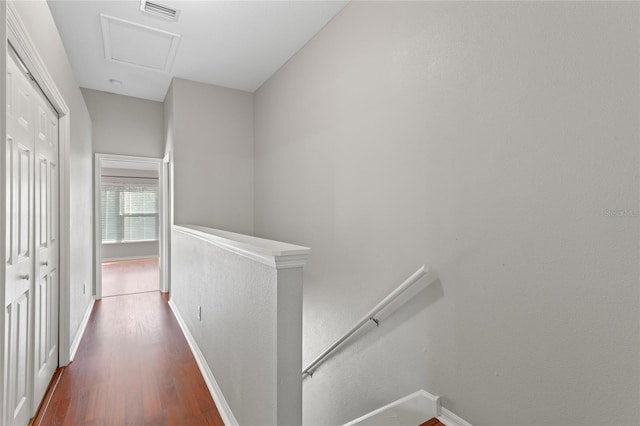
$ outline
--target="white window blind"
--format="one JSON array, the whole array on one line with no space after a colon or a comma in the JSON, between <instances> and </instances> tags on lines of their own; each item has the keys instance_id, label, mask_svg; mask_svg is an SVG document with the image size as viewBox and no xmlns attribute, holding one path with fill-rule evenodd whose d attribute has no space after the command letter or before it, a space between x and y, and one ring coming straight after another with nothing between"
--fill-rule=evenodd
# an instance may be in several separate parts
<instances>
[{"instance_id":1,"label":"white window blind","mask_svg":"<svg viewBox=\"0 0 640 426\"><path fill-rule=\"evenodd\" d=\"M119 242L152 241L158 239L158 185L102 184L101 188L102 226L102 242Z\"/></svg>"}]
</instances>

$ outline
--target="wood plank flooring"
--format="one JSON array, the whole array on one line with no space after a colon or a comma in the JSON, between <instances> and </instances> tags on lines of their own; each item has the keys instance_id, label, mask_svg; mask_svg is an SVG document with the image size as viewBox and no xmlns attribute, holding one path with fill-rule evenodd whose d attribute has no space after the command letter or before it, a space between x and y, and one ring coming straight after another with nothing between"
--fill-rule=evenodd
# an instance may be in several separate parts
<instances>
[{"instance_id":1,"label":"wood plank flooring","mask_svg":"<svg viewBox=\"0 0 640 426\"><path fill-rule=\"evenodd\" d=\"M130 295L109 297L96 302L90 320L74 361L63 370L57 385L51 394L50 401L46 401L32 424L37 425L207 425L224 426L187 343L167 303L167 296L159 292L149 292Z\"/></svg>"},{"instance_id":2,"label":"wood plank flooring","mask_svg":"<svg viewBox=\"0 0 640 426\"><path fill-rule=\"evenodd\" d=\"M157 257L155 258L108 262L102 262L102 297L153 291L158 291L160 279L159 274L159 262Z\"/></svg>"}]
</instances>

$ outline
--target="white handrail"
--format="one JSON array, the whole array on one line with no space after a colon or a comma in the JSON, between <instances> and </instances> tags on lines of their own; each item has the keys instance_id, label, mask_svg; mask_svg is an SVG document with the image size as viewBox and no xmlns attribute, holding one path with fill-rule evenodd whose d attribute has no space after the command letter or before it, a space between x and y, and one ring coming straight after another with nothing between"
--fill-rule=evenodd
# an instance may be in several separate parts
<instances>
[{"instance_id":1,"label":"white handrail","mask_svg":"<svg viewBox=\"0 0 640 426\"><path fill-rule=\"evenodd\" d=\"M399 286L374 307L341 337L336 342L331 345L302 370L303 379L307 375L312 376L318 365L322 363L325 358L339 346L369 321L373 321L378 325L379 321L375 317L378 313L414 284L422 277L431 271L431 268L424 265L413 274Z\"/></svg>"}]
</instances>

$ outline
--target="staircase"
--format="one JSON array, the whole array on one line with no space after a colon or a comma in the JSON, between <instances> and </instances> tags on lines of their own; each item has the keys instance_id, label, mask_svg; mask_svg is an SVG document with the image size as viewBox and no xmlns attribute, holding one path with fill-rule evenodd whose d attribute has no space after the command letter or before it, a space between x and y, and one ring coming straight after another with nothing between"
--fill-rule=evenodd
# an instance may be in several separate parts
<instances>
[{"instance_id":1,"label":"staircase","mask_svg":"<svg viewBox=\"0 0 640 426\"><path fill-rule=\"evenodd\" d=\"M440 397L431 394L423 390L420 390L416 392L373 411L345 424L344 426L455 426L472 426L471 424L442 407L440 403Z\"/></svg>"},{"instance_id":2,"label":"staircase","mask_svg":"<svg viewBox=\"0 0 640 426\"><path fill-rule=\"evenodd\" d=\"M446 426L437 418L435 417L421 424L420 426Z\"/></svg>"}]
</instances>

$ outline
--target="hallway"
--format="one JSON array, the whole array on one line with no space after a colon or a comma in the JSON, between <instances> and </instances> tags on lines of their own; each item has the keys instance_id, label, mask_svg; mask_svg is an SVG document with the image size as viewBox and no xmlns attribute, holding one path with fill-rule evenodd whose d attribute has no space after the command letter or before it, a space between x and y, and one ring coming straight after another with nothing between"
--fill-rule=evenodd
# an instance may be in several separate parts
<instances>
[{"instance_id":1,"label":"hallway","mask_svg":"<svg viewBox=\"0 0 640 426\"><path fill-rule=\"evenodd\" d=\"M96 302L85 333L73 362L61 372L52 395L48 392L33 425L223 425L222 421L185 339L168 305L166 296L157 291L130 295L109 297Z\"/></svg>"},{"instance_id":2,"label":"hallway","mask_svg":"<svg viewBox=\"0 0 640 426\"><path fill-rule=\"evenodd\" d=\"M159 260L157 257L151 258L119 261L107 261L102 263L102 298L106 297L154 291L158 291L160 278L159 264Z\"/></svg>"}]
</instances>

